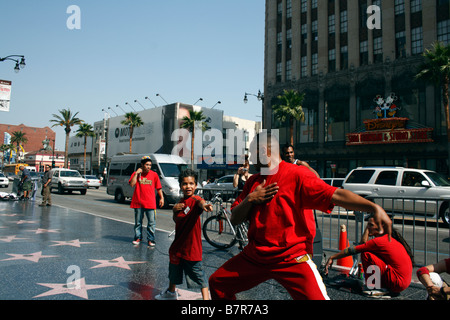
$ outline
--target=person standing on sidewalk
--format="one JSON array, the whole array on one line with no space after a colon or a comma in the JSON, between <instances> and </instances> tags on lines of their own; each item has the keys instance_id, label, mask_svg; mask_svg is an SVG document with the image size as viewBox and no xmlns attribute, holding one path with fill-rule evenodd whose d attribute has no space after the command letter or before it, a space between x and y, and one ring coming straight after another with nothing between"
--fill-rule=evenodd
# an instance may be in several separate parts
<instances>
[{"instance_id":1,"label":"person standing on sidewalk","mask_svg":"<svg viewBox=\"0 0 450 320\"><path fill-rule=\"evenodd\" d=\"M42 194L43 198L42 199L42 203L38 206L50 206L52 205L51 194L51 179L50 166L46 164L45 168L45 172L42 178Z\"/></svg>"},{"instance_id":2,"label":"person standing on sidewalk","mask_svg":"<svg viewBox=\"0 0 450 320\"><path fill-rule=\"evenodd\" d=\"M150 156L145 156L141 158L141 168L138 168L131 176L129 180L130 185L135 188L134 191L130 207L134 209L135 216L134 235L133 245L139 245L142 240L142 225L144 214L147 216L147 237L148 245L152 247L155 246L156 214L155 216L156 204L156 190L159 196L159 206L164 207L164 196L163 196L161 183L157 173L151 170L152 163Z\"/></svg>"},{"instance_id":3,"label":"person standing on sidewalk","mask_svg":"<svg viewBox=\"0 0 450 320\"><path fill-rule=\"evenodd\" d=\"M22 173L21 179L19 183L19 190L20 188L23 192L23 196L21 198L24 200L29 200L30 194L30 192L33 188L31 177L29 170L24 166L20 166L19 169Z\"/></svg>"}]
</instances>

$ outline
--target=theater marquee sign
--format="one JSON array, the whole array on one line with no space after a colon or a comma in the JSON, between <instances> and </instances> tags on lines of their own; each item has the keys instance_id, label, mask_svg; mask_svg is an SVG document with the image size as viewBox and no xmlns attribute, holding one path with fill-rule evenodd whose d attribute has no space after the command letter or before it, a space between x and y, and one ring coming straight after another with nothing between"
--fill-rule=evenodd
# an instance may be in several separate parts
<instances>
[{"instance_id":1,"label":"theater marquee sign","mask_svg":"<svg viewBox=\"0 0 450 320\"><path fill-rule=\"evenodd\" d=\"M411 143L420 143L433 142L432 135L433 128L415 128L408 125L409 118L403 118L395 117L396 112L400 108L394 104L396 99L394 94L390 94L392 95L385 99L378 96L373 100L378 104L374 111L377 117L376 119L364 120L364 130L357 132L346 134L346 145L350 146L357 145L384 144Z\"/></svg>"}]
</instances>

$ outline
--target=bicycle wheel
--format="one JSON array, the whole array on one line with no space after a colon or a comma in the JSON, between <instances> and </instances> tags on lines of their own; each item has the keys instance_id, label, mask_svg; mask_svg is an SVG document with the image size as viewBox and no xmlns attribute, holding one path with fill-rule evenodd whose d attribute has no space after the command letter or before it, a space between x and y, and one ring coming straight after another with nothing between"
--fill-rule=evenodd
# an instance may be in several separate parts
<instances>
[{"instance_id":1,"label":"bicycle wheel","mask_svg":"<svg viewBox=\"0 0 450 320\"><path fill-rule=\"evenodd\" d=\"M236 237L230 225L227 220L223 217L211 216L204 222L203 227L203 234L207 242L213 246L219 249L226 249L232 247L236 242Z\"/></svg>"}]
</instances>

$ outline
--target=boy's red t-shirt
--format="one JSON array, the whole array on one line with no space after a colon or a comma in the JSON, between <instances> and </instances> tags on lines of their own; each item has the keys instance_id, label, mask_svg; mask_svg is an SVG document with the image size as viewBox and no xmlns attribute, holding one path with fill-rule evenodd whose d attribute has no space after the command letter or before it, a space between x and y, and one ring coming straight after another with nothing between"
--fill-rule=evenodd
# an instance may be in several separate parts
<instances>
[{"instance_id":1,"label":"boy's red t-shirt","mask_svg":"<svg viewBox=\"0 0 450 320\"><path fill-rule=\"evenodd\" d=\"M259 174L252 175L246 183L242 192L233 205L232 209L242 202L249 193L253 192L256 187L266 180L265 187L277 181L279 190L275 196L270 202L260 205L254 205L249 216L250 225L248 233L249 243L243 251L248 258L259 263L276 263L282 261L289 261L301 255L313 252L313 242L316 232L315 220L311 209L316 209L329 213L334 206L330 201L337 188L329 185L324 182L304 166L299 166L282 161L273 175L263 176Z\"/></svg>"},{"instance_id":2,"label":"boy's red t-shirt","mask_svg":"<svg viewBox=\"0 0 450 320\"><path fill-rule=\"evenodd\" d=\"M202 250L201 227L200 216L203 212L198 203L203 200L201 197L195 195L187 198L183 198L180 202L185 204L185 209L174 214L174 218L176 225L175 238L169 250L169 256L171 264L178 264L180 258L189 261L202 261Z\"/></svg>"},{"instance_id":3,"label":"boy's red t-shirt","mask_svg":"<svg viewBox=\"0 0 450 320\"><path fill-rule=\"evenodd\" d=\"M137 208L156 209L156 197L155 190L162 188L160 180L156 172L150 170L147 174L142 173L135 186L130 208ZM135 171L130 178L129 183L136 173Z\"/></svg>"}]
</instances>

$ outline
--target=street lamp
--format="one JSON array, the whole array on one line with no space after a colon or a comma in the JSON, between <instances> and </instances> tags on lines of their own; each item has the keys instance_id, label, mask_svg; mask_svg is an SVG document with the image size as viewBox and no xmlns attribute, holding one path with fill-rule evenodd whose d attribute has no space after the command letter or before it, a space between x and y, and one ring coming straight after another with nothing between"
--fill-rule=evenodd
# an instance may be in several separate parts
<instances>
[{"instance_id":1,"label":"street lamp","mask_svg":"<svg viewBox=\"0 0 450 320\"><path fill-rule=\"evenodd\" d=\"M116 107L120 108L126 115L126 112L120 105L116 105Z\"/></svg>"},{"instance_id":2,"label":"street lamp","mask_svg":"<svg viewBox=\"0 0 450 320\"><path fill-rule=\"evenodd\" d=\"M168 105L169 103L158 93L155 95L158 96Z\"/></svg>"},{"instance_id":3,"label":"street lamp","mask_svg":"<svg viewBox=\"0 0 450 320\"><path fill-rule=\"evenodd\" d=\"M139 104L143 109L144 110L146 110L144 106L137 100L134 100L134 102Z\"/></svg>"},{"instance_id":4,"label":"street lamp","mask_svg":"<svg viewBox=\"0 0 450 320\"><path fill-rule=\"evenodd\" d=\"M149 100L154 106L154 107L158 107L153 103L153 101L149 99L150 98L146 96L145 99ZM137 101L136 99L135 102Z\"/></svg>"},{"instance_id":5,"label":"street lamp","mask_svg":"<svg viewBox=\"0 0 450 320\"><path fill-rule=\"evenodd\" d=\"M221 101L217 101L216 104L215 103L211 109L213 109L217 104L221 104Z\"/></svg>"},{"instance_id":6,"label":"street lamp","mask_svg":"<svg viewBox=\"0 0 450 320\"><path fill-rule=\"evenodd\" d=\"M196 105L199 101L203 101L203 98L199 98L193 105Z\"/></svg>"},{"instance_id":7,"label":"street lamp","mask_svg":"<svg viewBox=\"0 0 450 320\"><path fill-rule=\"evenodd\" d=\"M131 103L130 105L127 101L125 104L130 106L133 110L133 111L137 112L136 111L131 105Z\"/></svg>"},{"instance_id":8,"label":"street lamp","mask_svg":"<svg viewBox=\"0 0 450 320\"><path fill-rule=\"evenodd\" d=\"M2 62L6 60L10 60L16 62L16 64L14 68L14 69L17 74L20 70L21 69L25 68L26 64L25 61L25 57L22 55L10 55L3 58L0 58L0 62ZM12 58L14 57L21 58L19 63L19 60Z\"/></svg>"},{"instance_id":9,"label":"street lamp","mask_svg":"<svg viewBox=\"0 0 450 320\"><path fill-rule=\"evenodd\" d=\"M264 94L262 94L260 90L258 90L258 94L257 95L249 93L245 93L244 100L243 98L244 103L247 103L248 101L248 97L246 96L250 95L255 96L258 100L259 101L264 101Z\"/></svg>"},{"instance_id":10,"label":"street lamp","mask_svg":"<svg viewBox=\"0 0 450 320\"><path fill-rule=\"evenodd\" d=\"M104 109L101 110L106 113L107 113L110 118L112 116Z\"/></svg>"},{"instance_id":11,"label":"street lamp","mask_svg":"<svg viewBox=\"0 0 450 320\"><path fill-rule=\"evenodd\" d=\"M115 113L117 117L119 115L110 107L107 108L109 109Z\"/></svg>"}]
</instances>

